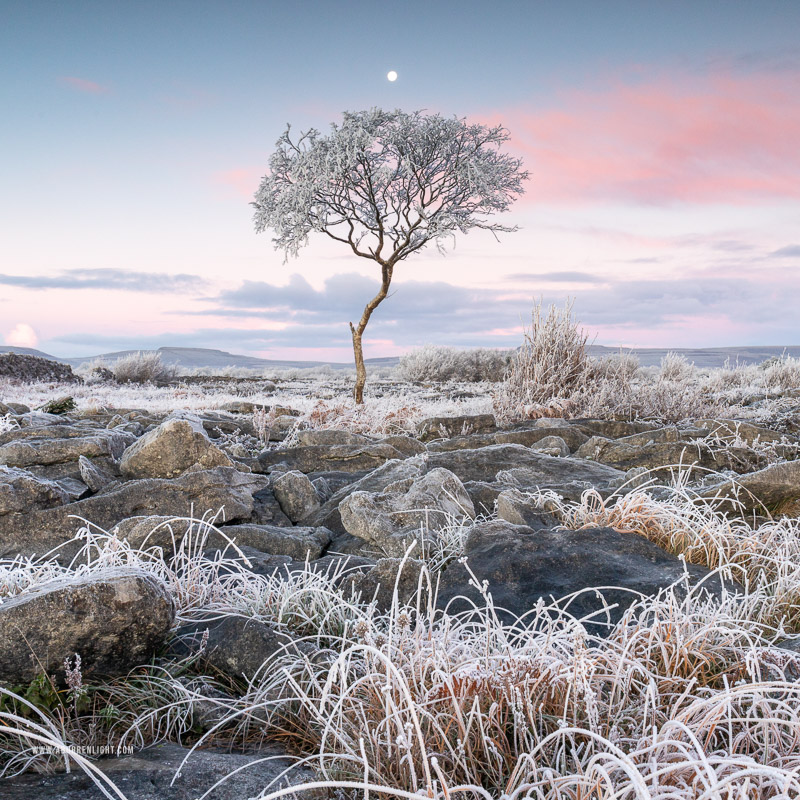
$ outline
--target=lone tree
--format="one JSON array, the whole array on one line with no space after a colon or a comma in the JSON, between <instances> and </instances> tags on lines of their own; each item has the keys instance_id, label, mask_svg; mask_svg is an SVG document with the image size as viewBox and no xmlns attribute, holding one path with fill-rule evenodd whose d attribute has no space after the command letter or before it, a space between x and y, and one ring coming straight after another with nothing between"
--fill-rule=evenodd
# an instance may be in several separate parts
<instances>
[{"instance_id":1,"label":"lone tree","mask_svg":"<svg viewBox=\"0 0 800 800\"><path fill-rule=\"evenodd\" d=\"M350 246L355 255L376 262L381 271L381 290L368 302L357 325L350 323L357 375L354 393L356 403L362 403L366 377L361 338L374 310L386 298L396 264L433 241L443 253L443 239L478 228L496 232L511 232L518 229L486 221L489 215L507 210L517 195L523 193L522 182L529 177L520 160L499 152L500 145L510 138L503 126L489 127L456 118L376 109L345 113L341 127L334 124L328 137L311 128L294 142L290 137L290 125L276 144L277 149L269 159L269 173L262 180L253 202L256 231L274 230L273 246L294 257L307 242L309 233L315 230Z\"/></svg>"}]
</instances>

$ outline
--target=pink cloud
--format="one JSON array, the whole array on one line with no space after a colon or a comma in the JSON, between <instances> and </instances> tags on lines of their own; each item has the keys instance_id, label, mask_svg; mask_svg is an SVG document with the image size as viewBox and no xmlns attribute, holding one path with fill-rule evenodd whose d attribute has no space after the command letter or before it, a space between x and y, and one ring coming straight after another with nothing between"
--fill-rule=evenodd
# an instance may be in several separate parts
<instances>
[{"instance_id":1,"label":"pink cloud","mask_svg":"<svg viewBox=\"0 0 800 800\"><path fill-rule=\"evenodd\" d=\"M214 175L214 179L217 183L225 185L235 190L238 195L252 199L264 174L265 169L245 168L236 168L228 170L216 172Z\"/></svg>"},{"instance_id":2,"label":"pink cloud","mask_svg":"<svg viewBox=\"0 0 800 800\"><path fill-rule=\"evenodd\" d=\"M645 204L692 203L750 204L772 199L796 199L800 197L800 97L797 74L762 74L753 76L658 79L627 85L619 83L595 91L575 90L564 93L559 107L547 109L516 107L488 115L487 121L503 123L512 133L511 146L521 154L531 175L524 200L536 203L636 202Z\"/></svg>"},{"instance_id":3,"label":"pink cloud","mask_svg":"<svg viewBox=\"0 0 800 800\"><path fill-rule=\"evenodd\" d=\"M102 94L107 93L111 90L107 87L92 81L70 76L61 76L58 79L61 84L81 92L93 94Z\"/></svg>"}]
</instances>

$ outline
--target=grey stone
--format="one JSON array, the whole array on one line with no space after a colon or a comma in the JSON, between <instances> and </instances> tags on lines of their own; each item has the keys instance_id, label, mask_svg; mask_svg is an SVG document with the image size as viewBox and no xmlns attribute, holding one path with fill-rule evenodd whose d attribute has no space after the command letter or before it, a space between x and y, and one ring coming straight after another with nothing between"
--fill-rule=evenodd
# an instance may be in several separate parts
<instances>
[{"instance_id":1,"label":"grey stone","mask_svg":"<svg viewBox=\"0 0 800 800\"><path fill-rule=\"evenodd\" d=\"M790 461L772 465L761 470L745 475L738 476L735 480L722 481L701 491L700 496L711 499L719 499L733 498L735 502L722 503L720 507L736 513L740 511L750 512L767 510L772 514L784 514L797 517L800 513L800 461Z\"/></svg>"},{"instance_id":2,"label":"grey stone","mask_svg":"<svg viewBox=\"0 0 800 800\"><path fill-rule=\"evenodd\" d=\"M549 435L541 439L531 446L534 451L556 457L567 457L570 453L570 448L561 436Z\"/></svg>"},{"instance_id":3,"label":"grey stone","mask_svg":"<svg viewBox=\"0 0 800 800\"><path fill-rule=\"evenodd\" d=\"M423 565L421 561L413 559L391 558L382 558L366 572L354 578L351 584L353 590L361 594L362 600L370 601L375 600L377 607L380 611L387 611L392 607L394 593L396 587L399 604L406 604L410 602L418 590L420 573Z\"/></svg>"},{"instance_id":4,"label":"grey stone","mask_svg":"<svg viewBox=\"0 0 800 800\"><path fill-rule=\"evenodd\" d=\"M229 466L233 463L227 455L211 443L201 427L183 419L170 419L144 435L124 451L120 463L120 471L127 478L173 478L192 468L209 469L214 467Z\"/></svg>"},{"instance_id":5,"label":"grey stone","mask_svg":"<svg viewBox=\"0 0 800 800\"><path fill-rule=\"evenodd\" d=\"M259 456L259 461L263 470L267 470L272 465L284 461L290 469L295 469L305 473L330 470L352 472L371 470L390 460L401 458L402 454L390 445L377 443L345 445L313 445L277 450L264 450Z\"/></svg>"},{"instance_id":6,"label":"grey stone","mask_svg":"<svg viewBox=\"0 0 800 800\"><path fill-rule=\"evenodd\" d=\"M302 472L295 470L290 470L279 476L272 484L273 493L286 516L294 523L298 522L316 512L320 507L320 501L315 488L310 479Z\"/></svg>"},{"instance_id":7,"label":"grey stone","mask_svg":"<svg viewBox=\"0 0 800 800\"><path fill-rule=\"evenodd\" d=\"M549 484L576 480L586 481L594 484L605 483L624 476L622 472L601 464L592 463L576 458L558 458L534 452L530 448L515 444L499 444L479 449L430 454L428 458L428 468L444 467L454 473L463 481L492 481L499 471L524 468L536 476L536 482Z\"/></svg>"},{"instance_id":8,"label":"grey stone","mask_svg":"<svg viewBox=\"0 0 800 800\"><path fill-rule=\"evenodd\" d=\"M19 512L23 513L35 509L42 509L54 507L69 502L69 495L67 491L56 483L45 479L40 479L24 470L12 467L0 466L0 516L13 512Z\"/></svg>"},{"instance_id":9,"label":"grey stone","mask_svg":"<svg viewBox=\"0 0 800 800\"><path fill-rule=\"evenodd\" d=\"M557 523L553 516L535 505L530 498L517 489L506 489L499 494L496 501L496 509L498 518L516 525L523 525L535 530L547 529L555 527Z\"/></svg>"},{"instance_id":10,"label":"grey stone","mask_svg":"<svg viewBox=\"0 0 800 800\"><path fill-rule=\"evenodd\" d=\"M316 446L320 445L324 446L337 445L357 445L370 444L373 440L366 436L340 429L308 429L297 432L297 441L299 446Z\"/></svg>"},{"instance_id":11,"label":"grey stone","mask_svg":"<svg viewBox=\"0 0 800 800\"><path fill-rule=\"evenodd\" d=\"M656 470L661 473L680 466L685 467L692 465L714 470L730 469L739 472L764 463L764 458L744 448L712 448L699 442L683 441L643 441L647 434L638 434L632 443L628 437L612 440L594 436L578 449L576 456L608 465L623 470L639 467Z\"/></svg>"},{"instance_id":12,"label":"grey stone","mask_svg":"<svg viewBox=\"0 0 800 800\"><path fill-rule=\"evenodd\" d=\"M217 620L193 622L177 629L169 654L179 656L200 653L199 664L204 668L238 679L250 680L260 672L263 676L262 666L277 655L289 653L300 653L314 656L318 649L308 642L299 641L289 633L257 619L230 615ZM208 631L206 646L201 650L204 631Z\"/></svg>"},{"instance_id":13,"label":"grey stone","mask_svg":"<svg viewBox=\"0 0 800 800\"><path fill-rule=\"evenodd\" d=\"M336 533L346 533L341 520L339 505L343 499L354 491L377 492L381 491L394 482L408 478L416 478L426 471L424 459L418 456L403 460L392 460L371 471L352 483L344 485L334 493L332 497L323 504L318 511L302 521L305 525L326 527Z\"/></svg>"},{"instance_id":14,"label":"grey stone","mask_svg":"<svg viewBox=\"0 0 800 800\"><path fill-rule=\"evenodd\" d=\"M174 604L165 586L151 574L134 569L118 569L105 575L82 576L67 581L59 579L42 584L22 594L5 599L0 607L0 680L13 684L28 683L42 672L63 676L63 661L77 653L81 656L83 675L124 675L130 668L147 662L163 642L174 621Z\"/></svg>"},{"instance_id":15,"label":"grey stone","mask_svg":"<svg viewBox=\"0 0 800 800\"><path fill-rule=\"evenodd\" d=\"M134 516L158 514L177 517L221 512L220 519L227 522L251 521L256 509L256 494L265 489L269 479L265 476L242 473L232 467L217 467L212 470L191 472L172 480L160 479L146 479L122 483L101 494L51 509L6 514L0 531L0 555L41 555L71 539L82 524L81 519L89 520L104 530L109 530L121 520ZM70 558L79 548L79 542L60 549L61 558Z\"/></svg>"},{"instance_id":16,"label":"grey stone","mask_svg":"<svg viewBox=\"0 0 800 800\"><path fill-rule=\"evenodd\" d=\"M467 536L464 551L468 565L479 582L486 581L494 602L504 619L522 615L534 608L538 600L559 599L580 591L569 605L568 612L578 619L599 611L605 606L594 589L602 588L602 594L608 604L618 604L609 614L610 623L615 623L639 595L651 596L684 576L684 562L637 534L617 532L610 528L583 529L578 531L551 529L537 530L499 520L474 525ZM463 563L450 563L441 576L437 604L456 612L470 609L469 599L483 606L481 594L469 584L470 577ZM686 567L691 583L696 583L709 575L709 569L688 563ZM586 624L587 630L601 634L607 630L606 611ZM720 592L720 581L715 577L705 581L703 586L712 593ZM462 594L469 600L457 599Z\"/></svg>"},{"instance_id":17,"label":"grey stone","mask_svg":"<svg viewBox=\"0 0 800 800\"><path fill-rule=\"evenodd\" d=\"M81 478L91 492L97 493L105 489L112 484L116 482L116 477L100 465L81 455L78 460L78 465Z\"/></svg>"},{"instance_id":18,"label":"grey stone","mask_svg":"<svg viewBox=\"0 0 800 800\"><path fill-rule=\"evenodd\" d=\"M490 414L482 414L480 415L469 415L449 417L434 417L421 420L417 426L417 435L420 440L425 441L475 433L490 433L497 430L497 425L494 416Z\"/></svg>"},{"instance_id":19,"label":"grey stone","mask_svg":"<svg viewBox=\"0 0 800 800\"><path fill-rule=\"evenodd\" d=\"M411 541L440 529L452 521L461 521L476 517L473 504L462 483L454 474L445 469L438 468L416 478L411 477L389 484L379 494L360 491L353 492L340 503L339 509L343 526L348 533L366 541L388 556L402 557Z\"/></svg>"},{"instance_id":20,"label":"grey stone","mask_svg":"<svg viewBox=\"0 0 800 800\"><path fill-rule=\"evenodd\" d=\"M40 434L35 437L24 439L20 437L0 446L0 464L25 468L34 465L46 465L76 462L81 455L92 458L103 457L119 458L133 437L125 433L101 429L90 434L76 437L62 438L45 437Z\"/></svg>"},{"instance_id":21,"label":"grey stone","mask_svg":"<svg viewBox=\"0 0 800 800\"><path fill-rule=\"evenodd\" d=\"M99 759L95 764L121 788L128 800L196 800L227 774L237 772L209 795L212 800L239 800L260 795L263 789L284 772L295 760L276 744L261 743L257 753L249 755L205 749L195 750L186 762L174 783L172 782L190 748L170 743L163 743L129 755ZM71 772L47 775L23 774L11 779L1 779L0 791L4 800L104 800L105 796L85 774L73 765ZM274 788L314 781L317 777L309 767L299 767L275 782ZM303 800L324 800L324 792L303 792Z\"/></svg>"}]
</instances>

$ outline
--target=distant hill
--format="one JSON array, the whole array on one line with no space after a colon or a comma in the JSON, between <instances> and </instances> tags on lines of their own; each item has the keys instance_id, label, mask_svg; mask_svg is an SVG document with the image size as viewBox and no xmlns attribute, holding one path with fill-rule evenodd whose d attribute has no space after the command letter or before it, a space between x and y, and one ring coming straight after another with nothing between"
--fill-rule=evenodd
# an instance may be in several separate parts
<instances>
[{"instance_id":1,"label":"distant hill","mask_svg":"<svg viewBox=\"0 0 800 800\"><path fill-rule=\"evenodd\" d=\"M188 369L205 368L300 369L327 366L333 369L353 369L353 362L275 360L232 354L221 350L202 348L162 347L157 350L164 362ZM800 346L744 346L740 347L683 349L677 348L621 348L625 352L629 352L638 357L642 366L657 366L669 351L682 355L689 361L702 368L722 367L727 360L732 364L758 364L769 358L784 355L800 358ZM112 362L138 351L134 350L119 351L86 357L59 358L35 349L0 345L0 352L11 352L42 357L76 367L84 363L99 359ZM391 367L398 363L399 357L365 358L366 365L374 367ZM601 357L618 353L621 349L598 345L592 345L587 349L592 356Z\"/></svg>"},{"instance_id":2,"label":"distant hill","mask_svg":"<svg viewBox=\"0 0 800 800\"><path fill-rule=\"evenodd\" d=\"M63 363L70 363L63 359L56 357L35 349L21 347L0 345L0 353L14 353L22 355L28 355L35 356Z\"/></svg>"}]
</instances>

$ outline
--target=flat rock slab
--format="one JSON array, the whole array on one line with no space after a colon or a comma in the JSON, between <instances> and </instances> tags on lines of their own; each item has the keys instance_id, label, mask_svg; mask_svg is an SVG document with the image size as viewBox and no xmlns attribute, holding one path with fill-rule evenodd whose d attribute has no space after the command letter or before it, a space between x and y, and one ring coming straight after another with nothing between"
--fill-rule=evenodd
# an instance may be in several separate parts
<instances>
[{"instance_id":1,"label":"flat rock slab","mask_svg":"<svg viewBox=\"0 0 800 800\"><path fill-rule=\"evenodd\" d=\"M355 472L374 469L390 460L403 458L404 454L388 444L376 443L358 444L314 445L276 450L265 450L258 457L261 467L264 471L274 464L285 463L292 469L307 473L330 470L336 471Z\"/></svg>"},{"instance_id":2,"label":"flat rock slab","mask_svg":"<svg viewBox=\"0 0 800 800\"><path fill-rule=\"evenodd\" d=\"M538 453L520 444L497 444L479 449L436 453L430 453L428 460L428 469L442 467L456 474L461 481L493 481L499 471L517 468L528 468L535 483L548 484L573 481L585 481L591 484L603 484L624 478L624 473L611 467L575 458L561 458Z\"/></svg>"},{"instance_id":3,"label":"flat rock slab","mask_svg":"<svg viewBox=\"0 0 800 800\"><path fill-rule=\"evenodd\" d=\"M221 509L223 521L250 521L256 505L255 494L268 486L269 479L265 476L241 472L231 467L218 467L212 470L187 473L176 479L145 479L125 482L102 494L51 509L5 514L0 525L0 555L42 555L72 538L82 524L81 520L87 520L107 531L117 523L129 517L154 515L189 516L192 512L197 518L210 511L214 514ZM63 559L71 557L80 548L76 543L61 551Z\"/></svg>"},{"instance_id":4,"label":"flat rock slab","mask_svg":"<svg viewBox=\"0 0 800 800\"><path fill-rule=\"evenodd\" d=\"M611 623L616 622L639 595L654 595L684 575L684 562L639 535L618 532L610 528L598 528L575 531L555 529L534 531L529 527L497 520L475 525L465 541L465 553L469 566L479 581L487 581L495 604L516 616L522 616L535 607L538 600L559 599L580 590L604 587L603 594L608 604L619 604L610 614ZM463 564L456 562L447 567L441 578L437 605L444 608L451 600L450 611L462 611L470 608L468 602L457 599L462 594L482 606L484 602L478 591L469 586L469 575ZM569 613L579 618L603 608L603 604L594 591L584 592L570 604ZM710 572L703 566L686 565L691 581L697 582ZM719 591L719 581L708 580L705 585L712 591ZM589 624L587 628L599 634L607 630L601 625ZM605 623L605 616L600 616L595 621Z\"/></svg>"},{"instance_id":5,"label":"flat rock slab","mask_svg":"<svg viewBox=\"0 0 800 800\"><path fill-rule=\"evenodd\" d=\"M248 755L212 750L196 750L187 761L174 785L169 785L190 749L175 744L165 743L128 755L98 759L95 763L119 788L128 800L195 800L226 775L261 758L277 757L243 769L209 795L209 800L239 800L257 796L294 761L277 745L262 747L257 754ZM0 796L5 800L104 800L105 796L79 768L73 765L72 772L45 776L32 774L21 775L9 780L0 779ZM291 776L276 782L274 788L314 781L315 775L309 768L302 767L292 771ZM322 798L322 793L303 793L302 798Z\"/></svg>"},{"instance_id":6,"label":"flat rock slab","mask_svg":"<svg viewBox=\"0 0 800 800\"><path fill-rule=\"evenodd\" d=\"M0 608L0 680L12 685L31 682L41 672L63 676L63 661L77 653L81 656L83 674L115 675L124 674L133 667L147 662L163 643L174 621L174 603L165 586L153 576L140 570L114 570L107 576L92 576L66 581L52 581L28 592L5 599Z\"/></svg>"}]
</instances>

